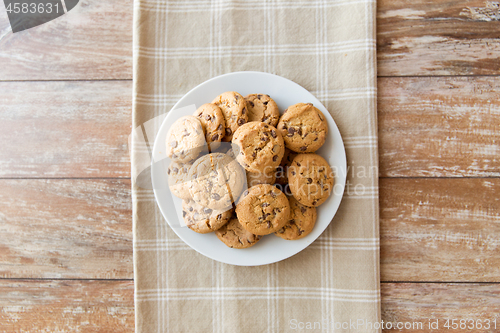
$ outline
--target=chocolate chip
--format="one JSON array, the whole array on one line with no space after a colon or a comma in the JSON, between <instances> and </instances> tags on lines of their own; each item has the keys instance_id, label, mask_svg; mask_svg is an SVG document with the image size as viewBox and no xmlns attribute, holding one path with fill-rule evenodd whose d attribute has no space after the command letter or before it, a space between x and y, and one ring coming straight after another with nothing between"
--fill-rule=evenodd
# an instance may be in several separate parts
<instances>
[{"instance_id":1,"label":"chocolate chip","mask_svg":"<svg viewBox=\"0 0 500 333\"><path fill-rule=\"evenodd\" d=\"M235 95L235 102L236 104L239 98L239 96L237 95Z\"/></svg>"},{"instance_id":2,"label":"chocolate chip","mask_svg":"<svg viewBox=\"0 0 500 333\"><path fill-rule=\"evenodd\" d=\"M296 174L295 171L291 171L291 174L294 175Z\"/></svg>"},{"instance_id":3,"label":"chocolate chip","mask_svg":"<svg viewBox=\"0 0 500 333\"><path fill-rule=\"evenodd\" d=\"M292 135L294 134L296 130L294 129L296 128L291 127L289 128L288 129L288 133Z\"/></svg>"},{"instance_id":4,"label":"chocolate chip","mask_svg":"<svg viewBox=\"0 0 500 333\"><path fill-rule=\"evenodd\" d=\"M223 124L220 124L217 129L219 131L221 131L223 126L221 125Z\"/></svg>"},{"instance_id":5,"label":"chocolate chip","mask_svg":"<svg viewBox=\"0 0 500 333\"><path fill-rule=\"evenodd\" d=\"M172 170L168 169L167 174L170 175L171 171Z\"/></svg>"},{"instance_id":6,"label":"chocolate chip","mask_svg":"<svg viewBox=\"0 0 500 333\"><path fill-rule=\"evenodd\" d=\"M261 207L268 207L269 205L269 203L265 202L263 203L262 203Z\"/></svg>"},{"instance_id":7,"label":"chocolate chip","mask_svg":"<svg viewBox=\"0 0 500 333\"><path fill-rule=\"evenodd\" d=\"M261 137L261 141L268 141L268 138L265 137Z\"/></svg>"},{"instance_id":8,"label":"chocolate chip","mask_svg":"<svg viewBox=\"0 0 500 333\"><path fill-rule=\"evenodd\" d=\"M226 135L231 135L232 134L232 130L229 128L227 128L225 129Z\"/></svg>"},{"instance_id":9,"label":"chocolate chip","mask_svg":"<svg viewBox=\"0 0 500 333\"><path fill-rule=\"evenodd\" d=\"M185 217L187 213L183 210L183 211L182 214L183 212L182 216Z\"/></svg>"},{"instance_id":10,"label":"chocolate chip","mask_svg":"<svg viewBox=\"0 0 500 333\"><path fill-rule=\"evenodd\" d=\"M292 219L291 220L290 219L288 223L293 224L296 222L294 221L296 220Z\"/></svg>"},{"instance_id":11,"label":"chocolate chip","mask_svg":"<svg viewBox=\"0 0 500 333\"><path fill-rule=\"evenodd\" d=\"M250 107L254 107L254 103L251 101L247 102L252 106Z\"/></svg>"},{"instance_id":12,"label":"chocolate chip","mask_svg":"<svg viewBox=\"0 0 500 333\"><path fill-rule=\"evenodd\" d=\"M209 214L212 212L212 209L208 208L204 208L203 211L204 213Z\"/></svg>"},{"instance_id":13,"label":"chocolate chip","mask_svg":"<svg viewBox=\"0 0 500 333\"><path fill-rule=\"evenodd\" d=\"M262 121L263 122L264 122L269 118L266 114L266 116L263 116Z\"/></svg>"},{"instance_id":14,"label":"chocolate chip","mask_svg":"<svg viewBox=\"0 0 500 333\"><path fill-rule=\"evenodd\" d=\"M273 226L271 224L268 220L267 225L267 227L270 228Z\"/></svg>"},{"instance_id":15,"label":"chocolate chip","mask_svg":"<svg viewBox=\"0 0 500 333\"><path fill-rule=\"evenodd\" d=\"M300 151L304 151L308 149L307 148L306 146L302 146L301 148L300 146Z\"/></svg>"},{"instance_id":16,"label":"chocolate chip","mask_svg":"<svg viewBox=\"0 0 500 333\"><path fill-rule=\"evenodd\" d=\"M214 141L218 140L219 136L219 134L214 134L211 139L213 141Z\"/></svg>"},{"instance_id":17,"label":"chocolate chip","mask_svg":"<svg viewBox=\"0 0 500 333\"><path fill-rule=\"evenodd\" d=\"M311 103L307 103L307 105L313 106L313 104Z\"/></svg>"},{"instance_id":18,"label":"chocolate chip","mask_svg":"<svg viewBox=\"0 0 500 333\"><path fill-rule=\"evenodd\" d=\"M171 170L175 173L179 172L178 171L178 168L175 167Z\"/></svg>"},{"instance_id":19,"label":"chocolate chip","mask_svg":"<svg viewBox=\"0 0 500 333\"><path fill-rule=\"evenodd\" d=\"M242 110L242 114L243 116L246 112L246 110L245 106Z\"/></svg>"},{"instance_id":20,"label":"chocolate chip","mask_svg":"<svg viewBox=\"0 0 500 333\"><path fill-rule=\"evenodd\" d=\"M222 214L218 214L216 218L217 220L221 220L222 216Z\"/></svg>"},{"instance_id":21,"label":"chocolate chip","mask_svg":"<svg viewBox=\"0 0 500 333\"><path fill-rule=\"evenodd\" d=\"M309 184L313 183L312 182L312 179L311 178L307 178L308 185Z\"/></svg>"},{"instance_id":22,"label":"chocolate chip","mask_svg":"<svg viewBox=\"0 0 500 333\"><path fill-rule=\"evenodd\" d=\"M286 124L283 124L282 127L283 130L287 129L286 128Z\"/></svg>"},{"instance_id":23,"label":"chocolate chip","mask_svg":"<svg viewBox=\"0 0 500 333\"><path fill-rule=\"evenodd\" d=\"M188 209L191 213L193 211L193 207L189 207Z\"/></svg>"},{"instance_id":24,"label":"chocolate chip","mask_svg":"<svg viewBox=\"0 0 500 333\"><path fill-rule=\"evenodd\" d=\"M267 105L268 103L268 101L263 102L264 105Z\"/></svg>"},{"instance_id":25,"label":"chocolate chip","mask_svg":"<svg viewBox=\"0 0 500 333\"><path fill-rule=\"evenodd\" d=\"M211 120L211 116L210 115L206 115L205 118L208 122L209 121Z\"/></svg>"},{"instance_id":26,"label":"chocolate chip","mask_svg":"<svg viewBox=\"0 0 500 333\"><path fill-rule=\"evenodd\" d=\"M315 200L311 203L314 205L318 204L317 203L317 201Z\"/></svg>"},{"instance_id":27,"label":"chocolate chip","mask_svg":"<svg viewBox=\"0 0 500 333\"><path fill-rule=\"evenodd\" d=\"M270 194L273 198L277 197L278 193L273 192L272 190Z\"/></svg>"},{"instance_id":28,"label":"chocolate chip","mask_svg":"<svg viewBox=\"0 0 500 333\"><path fill-rule=\"evenodd\" d=\"M297 133L300 135L302 135L302 129L300 126Z\"/></svg>"},{"instance_id":29,"label":"chocolate chip","mask_svg":"<svg viewBox=\"0 0 500 333\"><path fill-rule=\"evenodd\" d=\"M178 142L177 141L174 141L170 142L170 144L172 148L176 148L178 144Z\"/></svg>"},{"instance_id":30,"label":"chocolate chip","mask_svg":"<svg viewBox=\"0 0 500 333\"><path fill-rule=\"evenodd\" d=\"M277 161L278 157L279 156L275 155L274 154L273 159L274 162Z\"/></svg>"},{"instance_id":31,"label":"chocolate chip","mask_svg":"<svg viewBox=\"0 0 500 333\"><path fill-rule=\"evenodd\" d=\"M296 162L296 165L300 167L302 165L298 162Z\"/></svg>"},{"instance_id":32,"label":"chocolate chip","mask_svg":"<svg viewBox=\"0 0 500 333\"><path fill-rule=\"evenodd\" d=\"M256 154L255 150L252 154L252 157L255 158L257 154Z\"/></svg>"},{"instance_id":33,"label":"chocolate chip","mask_svg":"<svg viewBox=\"0 0 500 333\"><path fill-rule=\"evenodd\" d=\"M258 94L257 97L259 100L263 97L262 96L261 94Z\"/></svg>"},{"instance_id":34,"label":"chocolate chip","mask_svg":"<svg viewBox=\"0 0 500 333\"><path fill-rule=\"evenodd\" d=\"M212 193L211 197L213 197L211 198L217 201L220 200L220 195L216 193Z\"/></svg>"},{"instance_id":35,"label":"chocolate chip","mask_svg":"<svg viewBox=\"0 0 500 333\"><path fill-rule=\"evenodd\" d=\"M307 210L303 207L300 207L301 212L303 215L306 211Z\"/></svg>"},{"instance_id":36,"label":"chocolate chip","mask_svg":"<svg viewBox=\"0 0 500 333\"><path fill-rule=\"evenodd\" d=\"M270 133L266 131L267 132L263 132L263 133L266 137L270 135Z\"/></svg>"},{"instance_id":37,"label":"chocolate chip","mask_svg":"<svg viewBox=\"0 0 500 333\"><path fill-rule=\"evenodd\" d=\"M312 141L318 141L318 138L316 138Z\"/></svg>"},{"instance_id":38,"label":"chocolate chip","mask_svg":"<svg viewBox=\"0 0 500 333\"><path fill-rule=\"evenodd\" d=\"M241 126L246 123L246 120L242 118L239 118L237 122L238 125Z\"/></svg>"},{"instance_id":39,"label":"chocolate chip","mask_svg":"<svg viewBox=\"0 0 500 333\"><path fill-rule=\"evenodd\" d=\"M275 130L273 130L275 129L271 130L271 134L273 138L276 138L277 136L277 134Z\"/></svg>"}]
</instances>

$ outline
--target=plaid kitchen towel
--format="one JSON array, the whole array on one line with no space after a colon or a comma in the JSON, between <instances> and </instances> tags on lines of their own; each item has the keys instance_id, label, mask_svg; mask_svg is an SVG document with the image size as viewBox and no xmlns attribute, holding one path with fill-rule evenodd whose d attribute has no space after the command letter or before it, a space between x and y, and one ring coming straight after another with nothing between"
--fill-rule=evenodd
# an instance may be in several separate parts
<instances>
[{"instance_id":1,"label":"plaid kitchen towel","mask_svg":"<svg viewBox=\"0 0 500 333\"><path fill-rule=\"evenodd\" d=\"M300 331L379 332L380 313L378 180L376 97L376 77L375 0L231 0L175 0L171 1L135 0L134 5L134 93L133 126L132 154L135 298L136 328L139 333L164 332L295 332ZM331 224L313 244L295 256L274 264L254 267L233 266L214 261L190 249L174 233L163 218L155 202L148 173L149 155L156 132L166 112L189 90L208 79L226 73L247 70L269 72L289 79L305 87L323 103L336 121L344 140L348 163L347 185L342 203Z\"/></svg>"}]
</instances>

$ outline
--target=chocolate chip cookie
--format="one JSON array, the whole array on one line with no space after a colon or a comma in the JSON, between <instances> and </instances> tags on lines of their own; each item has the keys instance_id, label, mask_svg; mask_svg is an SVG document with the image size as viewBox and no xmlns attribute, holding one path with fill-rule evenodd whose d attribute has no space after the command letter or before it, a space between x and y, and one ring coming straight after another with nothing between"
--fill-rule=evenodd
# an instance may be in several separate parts
<instances>
[{"instance_id":1,"label":"chocolate chip cookie","mask_svg":"<svg viewBox=\"0 0 500 333\"><path fill-rule=\"evenodd\" d=\"M168 133L166 139L166 154L173 160L183 163L189 162L197 157L202 151L205 146L205 140L202 126L199 120L193 116L184 116L175 121Z\"/></svg>"},{"instance_id":2,"label":"chocolate chip cookie","mask_svg":"<svg viewBox=\"0 0 500 333\"><path fill-rule=\"evenodd\" d=\"M251 94L244 97L247 102L248 116L248 122L255 121L263 122L275 127L278 123L280 115L278 107L274 100L268 95L264 94Z\"/></svg>"},{"instance_id":3,"label":"chocolate chip cookie","mask_svg":"<svg viewBox=\"0 0 500 333\"><path fill-rule=\"evenodd\" d=\"M182 199L190 199L191 197L188 188L188 174L191 164L187 163L185 164L174 161L172 161L167 170L169 187L172 193L176 196Z\"/></svg>"},{"instance_id":4,"label":"chocolate chip cookie","mask_svg":"<svg viewBox=\"0 0 500 333\"><path fill-rule=\"evenodd\" d=\"M280 163L284 153L284 144L283 139L275 127L261 122L251 122L239 127L235 134L232 141L236 155L236 159L247 171L254 172L262 172L267 168L276 168Z\"/></svg>"},{"instance_id":5,"label":"chocolate chip cookie","mask_svg":"<svg viewBox=\"0 0 500 333\"><path fill-rule=\"evenodd\" d=\"M223 226L229 221L233 214L233 209L223 211L219 211L206 207L201 206L192 200L183 200L182 204L184 223L192 230L198 233L209 233L217 230Z\"/></svg>"},{"instance_id":6,"label":"chocolate chip cookie","mask_svg":"<svg viewBox=\"0 0 500 333\"><path fill-rule=\"evenodd\" d=\"M236 161L225 154L219 153L211 153L203 156L194 162L190 169L188 174L189 186L189 191L193 200L202 206L217 210L227 210L232 206L232 202L237 199L243 189L245 182L245 175L243 170Z\"/></svg>"},{"instance_id":7,"label":"chocolate chip cookie","mask_svg":"<svg viewBox=\"0 0 500 333\"><path fill-rule=\"evenodd\" d=\"M270 170L265 170L262 172L250 172L246 171L247 181L247 185L249 188L256 185L263 184L274 184L276 179L276 170L273 168L267 168Z\"/></svg>"},{"instance_id":8,"label":"chocolate chip cookie","mask_svg":"<svg viewBox=\"0 0 500 333\"><path fill-rule=\"evenodd\" d=\"M255 235L243 228L236 217L233 217L227 224L223 226L215 232L216 236L225 244L230 248L234 248L241 249L250 247L256 244L260 240L261 236Z\"/></svg>"},{"instance_id":9,"label":"chocolate chip cookie","mask_svg":"<svg viewBox=\"0 0 500 333\"><path fill-rule=\"evenodd\" d=\"M194 114L195 117L197 117L202 125L205 134L205 138L208 146L209 151L211 152L218 148L223 137L225 133L225 122L224 117L220 108L214 104L210 103L206 103L199 107Z\"/></svg>"},{"instance_id":10,"label":"chocolate chip cookie","mask_svg":"<svg viewBox=\"0 0 500 333\"><path fill-rule=\"evenodd\" d=\"M298 154L293 160L288 170L289 187L294 197L303 205L311 207L317 207L326 201L333 189L334 180L334 176L328 162L322 157L316 154Z\"/></svg>"},{"instance_id":11,"label":"chocolate chip cookie","mask_svg":"<svg viewBox=\"0 0 500 333\"><path fill-rule=\"evenodd\" d=\"M280 229L274 234L286 240L294 240L302 238L306 236L313 230L317 217L316 207L309 207L305 206L300 203L292 196L288 198L289 200L291 212L289 221Z\"/></svg>"},{"instance_id":12,"label":"chocolate chip cookie","mask_svg":"<svg viewBox=\"0 0 500 333\"><path fill-rule=\"evenodd\" d=\"M252 187L245 191L239 201L236 207L236 212L238 219L243 227L250 232L257 235L266 235L275 232L284 226L289 219L290 211L290 206L287 197L278 189L271 185L265 184L261 184Z\"/></svg>"},{"instance_id":13,"label":"chocolate chip cookie","mask_svg":"<svg viewBox=\"0 0 500 333\"><path fill-rule=\"evenodd\" d=\"M277 127L284 139L286 147L296 152L302 153L309 152L313 152L320 148L325 142L328 131L328 125L325 117L322 112L315 107L310 103L299 103L289 107L281 117Z\"/></svg>"},{"instance_id":14,"label":"chocolate chip cookie","mask_svg":"<svg viewBox=\"0 0 500 333\"><path fill-rule=\"evenodd\" d=\"M222 140L226 142L231 142L234 133L241 125L245 124L248 120L248 112L247 108L246 101L243 96L238 93L233 91L229 91L222 94L217 97L211 102L216 105L221 109L225 119L225 126L226 124L225 134Z\"/></svg>"}]
</instances>

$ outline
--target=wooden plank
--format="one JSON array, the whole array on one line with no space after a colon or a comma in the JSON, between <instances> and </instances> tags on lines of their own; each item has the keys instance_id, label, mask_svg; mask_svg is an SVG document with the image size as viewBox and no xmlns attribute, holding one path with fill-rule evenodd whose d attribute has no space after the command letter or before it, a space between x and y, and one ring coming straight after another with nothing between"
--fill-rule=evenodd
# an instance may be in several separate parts
<instances>
[{"instance_id":1,"label":"wooden plank","mask_svg":"<svg viewBox=\"0 0 500 333\"><path fill-rule=\"evenodd\" d=\"M500 179L480 179L476 178L462 179L440 178L436 179L380 179L381 281L453 281L500 282L500 202Z\"/></svg>"},{"instance_id":2,"label":"wooden plank","mask_svg":"<svg viewBox=\"0 0 500 333\"><path fill-rule=\"evenodd\" d=\"M80 0L79 4L71 11L51 22L25 31L13 34L10 27L4 5L0 7L0 56L2 63L0 74L0 80L51 80L82 79L132 79L132 22L133 0L111 0L107 1L85 0Z\"/></svg>"},{"instance_id":3,"label":"wooden plank","mask_svg":"<svg viewBox=\"0 0 500 333\"><path fill-rule=\"evenodd\" d=\"M0 242L0 278L50 278L129 279L133 278L132 252L131 193L129 180L72 179L60 180L5 180L0 180L0 232L2 236Z\"/></svg>"},{"instance_id":4,"label":"wooden plank","mask_svg":"<svg viewBox=\"0 0 500 333\"><path fill-rule=\"evenodd\" d=\"M133 281L80 281L0 280L0 332L133 332L134 324ZM386 332L400 331L409 332L442 332L446 331L463 332L497 332L500 326L498 314L500 310L500 284L404 283L381 283L382 318ZM480 320L483 325L481 329L473 330L469 328L453 330L447 330L444 326L447 319L455 319L459 326L461 319L475 319L474 326ZM417 329L418 325L400 330L395 330L397 323L422 323L423 329ZM438 319L439 330L428 329L429 322L435 323ZM490 329L485 328L485 319L490 319ZM496 330L492 321L496 318ZM468 320L465 325L472 325ZM389 324L394 326L388 330Z\"/></svg>"},{"instance_id":5,"label":"wooden plank","mask_svg":"<svg viewBox=\"0 0 500 333\"><path fill-rule=\"evenodd\" d=\"M410 2L402 0L378 0L377 27L378 70L379 76L424 75L469 75L500 74L499 52L500 46L497 38L500 33L499 13L484 0L438 1L419 0ZM79 5L69 13L47 24L16 34L11 33L4 6L0 6L0 55L2 62L1 80L108 79L132 79L132 0L121 1L117 0L105 1L81 0Z\"/></svg>"},{"instance_id":6,"label":"wooden plank","mask_svg":"<svg viewBox=\"0 0 500 333\"><path fill-rule=\"evenodd\" d=\"M132 251L130 180L73 179L61 180L0 180L0 226L2 237L0 244L0 277L15 278L133 278ZM381 179L380 185L381 239L381 277L383 281L480 281L499 282L500 272L499 242L500 236L500 179L473 179Z\"/></svg>"},{"instance_id":7,"label":"wooden plank","mask_svg":"<svg viewBox=\"0 0 500 333\"><path fill-rule=\"evenodd\" d=\"M130 168L127 144L131 121L131 82L101 81L97 82L5 82L0 84L0 137L4 145L0 153L0 177L130 177ZM497 97L500 85L497 77L434 77L430 78L380 78L378 100L380 172L383 177L449 177L460 176L487 177L500 175L500 102Z\"/></svg>"},{"instance_id":8,"label":"wooden plank","mask_svg":"<svg viewBox=\"0 0 500 333\"><path fill-rule=\"evenodd\" d=\"M64 280L60 281L26 280L0 280L0 331L7 332L134 332L134 281L92 281Z\"/></svg>"},{"instance_id":9,"label":"wooden plank","mask_svg":"<svg viewBox=\"0 0 500 333\"><path fill-rule=\"evenodd\" d=\"M500 44L498 38L500 31L500 15L498 11L498 4L492 1L478 0L462 0L456 1L438 0L434 1L424 0L411 1L399 0L380 0L376 2L378 7L377 23L378 76L446 75L500 75L500 64L499 59Z\"/></svg>"},{"instance_id":10,"label":"wooden plank","mask_svg":"<svg viewBox=\"0 0 500 333\"><path fill-rule=\"evenodd\" d=\"M453 177L457 176L480 177L500 177L500 101L498 97L500 82L497 77L435 77L430 78L378 78L378 109L380 172L384 177Z\"/></svg>"},{"instance_id":11,"label":"wooden plank","mask_svg":"<svg viewBox=\"0 0 500 333\"><path fill-rule=\"evenodd\" d=\"M131 117L132 83L124 81L95 81L93 82L0 82L0 141L2 145L0 152L0 177L130 177L130 163L128 148L128 136L131 131Z\"/></svg>"},{"instance_id":12,"label":"wooden plank","mask_svg":"<svg viewBox=\"0 0 500 333\"><path fill-rule=\"evenodd\" d=\"M436 283L381 283L381 296L382 318L385 322L389 322L393 325L393 329L386 329L385 332L498 332L500 328L500 284L478 284L474 283L460 284ZM453 325L451 320L458 324L457 329L449 329L445 327L446 319L450 319L449 325ZM397 322L412 324L400 330L395 330ZM434 326L437 320L437 329L428 328L430 321ZM423 329L419 329L412 323L422 323ZM489 320L489 328L487 328L488 322L485 320ZM471 318L474 322L469 321Z\"/></svg>"}]
</instances>

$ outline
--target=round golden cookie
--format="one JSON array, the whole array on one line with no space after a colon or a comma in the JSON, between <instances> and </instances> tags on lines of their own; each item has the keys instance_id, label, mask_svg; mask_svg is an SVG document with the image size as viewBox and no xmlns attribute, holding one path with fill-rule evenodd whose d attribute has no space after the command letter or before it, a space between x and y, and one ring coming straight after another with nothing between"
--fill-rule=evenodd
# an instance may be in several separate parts
<instances>
[{"instance_id":1,"label":"round golden cookie","mask_svg":"<svg viewBox=\"0 0 500 333\"><path fill-rule=\"evenodd\" d=\"M239 127L233 137L232 144L238 146L233 148L238 152L235 159L248 171L253 172L262 172L267 168L276 168L280 163L284 153L284 144L283 139L275 127L269 125L262 122L251 122Z\"/></svg>"},{"instance_id":2,"label":"round golden cookie","mask_svg":"<svg viewBox=\"0 0 500 333\"><path fill-rule=\"evenodd\" d=\"M225 133L225 122L224 117L220 108L214 104L210 103L206 103L199 107L194 114L195 117L197 117L202 125L205 134L205 138L208 145L209 150L213 151L218 148L223 137Z\"/></svg>"},{"instance_id":3,"label":"round golden cookie","mask_svg":"<svg viewBox=\"0 0 500 333\"><path fill-rule=\"evenodd\" d=\"M248 120L248 113L246 103L246 101L243 96L238 93L233 91L229 91L222 94L216 97L212 102L220 108L224 116L226 128L225 129L225 134L222 140L226 142L231 142L234 133L241 125L245 124Z\"/></svg>"},{"instance_id":4,"label":"round golden cookie","mask_svg":"<svg viewBox=\"0 0 500 333\"><path fill-rule=\"evenodd\" d=\"M291 212L289 221L280 229L275 233L275 235L287 240L294 240L302 238L306 236L313 230L317 217L316 207L309 207L305 206L299 203L293 196L289 197L290 208Z\"/></svg>"},{"instance_id":5,"label":"round golden cookie","mask_svg":"<svg viewBox=\"0 0 500 333\"><path fill-rule=\"evenodd\" d=\"M203 156L194 162L190 169L188 174L189 186L189 191L193 200L202 206L217 210L226 210L232 208L232 202L237 199L243 190L245 182L245 175L244 171L236 161L225 154L221 153L211 153Z\"/></svg>"},{"instance_id":6,"label":"round golden cookie","mask_svg":"<svg viewBox=\"0 0 500 333\"><path fill-rule=\"evenodd\" d=\"M289 107L281 117L277 127L284 139L286 147L296 152L302 153L309 152L313 152L320 148L325 142L328 131L328 125L325 117L322 112L315 107L310 103L299 103Z\"/></svg>"},{"instance_id":7,"label":"round golden cookie","mask_svg":"<svg viewBox=\"0 0 500 333\"><path fill-rule=\"evenodd\" d=\"M233 209L222 211L213 210L209 208L201 206L192 200L183 200L182 205L184 222L190 229L198 233L209 233L217 230L226 224L231 218L233 214Z\"/></svg>"},{"instance_id":8,"label":"round golden cookie","mask_svg":"<svg viewBox=\"0 0 500 333\"><path fill-rule=\"evenodd\" d=\"M284 186L288 184L288 180L287 173L288 167L290 166L293 159L297 154L297 153L287 148L285 148L285 150L284 155L280 164L277 169L276 176L276 183L277 183Z\"/></svg>"},{"instance_id":9,"label":"round golden cookie","mask_svg":"<svg viewBox=\"0 0 500 333\"><path fill-rule=\"evenodd\" d=\"M263 122L275 127L278 123L280 115L278 107L274 100L268 95L262 94L251 94L244 97L247 102L248 116L248 122L255 121Z\"/></svg>"},{"instance_id":10,"label":"round golden cookie","mask_svg":"<svg viewBox=\"0 0 500 333\"><path fill-rule=\"evenodd\" d=\"M265 168L267 169L262 172L250 172L246 171L247 183L247 185L249 188L256 185L263 184L269 184L271 185L275 183L276 179L276 169L274 168Z\"/></svg>"},{"instance_id":11,"label":"round golden cookie","mask_svg":"<svg viewBox=\"0 0 500 333\"><path fill-rule=\"evenodd\" d=\"M266 235L274 232L280 229L288 222L290 213L290 206L286 195L278 189L271 185L267 184L261 184L249 188L242 196L236 207L236 213L239 221L244 228L254 234L259 235Z\"/></svg>"},{"instance_id":12,"label":"round golden cookie","mask_svg":"<svg viewBox=\"0 0 500 333\"><path fill-rule=\"evenodd\" d=\"M188 174L191 164L189 163L184 164L172 161L167 170L169 187L172 193L176 196L182 199L190 199L191 197L188 187Z\"/></svg>"},{"instance_id":13,"label":"round golden cookie","mask_svg":"<svg viewBox=\"0 0 500 333\"><path fill-rule=\"evenodd\" d=\"M256 244L260 240L261 236L255 235L243 228L236 217L233 217L230 221L215 232L216 236L226 245L231 248L241 249L250 247Z\"/></svg>"},{"instance_id":14,"label":"round golden cookie","mask_svg":"<svg viewBox=\"0 0 500 333\"><path fill-rule=\"evenodd\" d=\"M205 146L205 140L202 126L199 120L193 116L184 116L175 121L169 130L166 139L166 154L173 160L183 163L189 162L198 156Z\"/></svg>"},{"instance_id":15,"label":"round golden cookie","mask_svg":"<svg viewBox=\"0 0 500 333\"><path fill-rule=\"evenodd\" d=\"M289 168L287 173L290 189L294 197L303 205L311 207L317 207L326 201L333 189L334 180L334 176L328 162L322 157L316 154L298 154L293 160Z\"/></svg>"}]
</instances>

